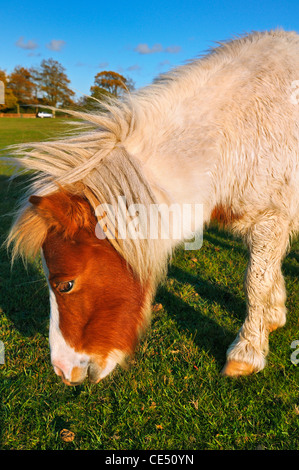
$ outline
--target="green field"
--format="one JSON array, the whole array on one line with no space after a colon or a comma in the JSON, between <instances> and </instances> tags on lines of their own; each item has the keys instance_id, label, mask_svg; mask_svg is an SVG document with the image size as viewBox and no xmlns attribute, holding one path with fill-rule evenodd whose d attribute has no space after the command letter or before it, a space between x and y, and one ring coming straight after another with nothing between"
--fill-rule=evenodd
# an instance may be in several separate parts
<instances>
[{"instance_id":1,"label":"green field","mask_svg":"<svg viewBox=\"0 0 299 470\"><path fill-rule=\"evenodd\" d=\"M19 260L12 269L5 249L0 252L0 340L5 344L5 364L0 365L0 449L34 449L127 450L148 449L152 450L205 449L248 450L258 449L277 450L299 450L299 367L291 363L292 342L299 339L299 292L298 288L299 242L295 242L283 265L288 295L287 305L289 312L287 326L271 334L268 367L258 374L237 379L223 378L220 373L225 361L225 352L245 319L245 299L242 288L248 254L241 241L224 232L212 228L205 233L203 248L198 251L179 251L174 260L165 283L158 291L156 301L159 306L153 314L152 326L141 343L127 370L117 369L112 375L96 385L85 383L77 387L67 387L55 375L50 363L48 341L48 293L39 259L25 268ZM44 139L65 127L61 120L13 119L0 119L0 148L13 143ZM4 241L11 222L9 214L22 191L23 177L9 182L9 169L2 164L0 178L1 206L0 243ZM72 442L63 441L60 434L62 428L74 432Z\"/></svg>"}]
</instances>

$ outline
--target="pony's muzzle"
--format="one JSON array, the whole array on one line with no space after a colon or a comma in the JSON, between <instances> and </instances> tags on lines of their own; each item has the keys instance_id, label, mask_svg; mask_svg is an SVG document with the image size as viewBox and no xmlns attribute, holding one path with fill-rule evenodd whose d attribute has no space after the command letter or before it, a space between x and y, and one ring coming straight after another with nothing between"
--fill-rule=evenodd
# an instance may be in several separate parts
<instances>
[{"instance_id":1,"label":"pony's muzzle","mask_svg":"<svg viewBox=\"0 0 299 470\"><path fill-rule=\"evenodd\" d=\"M80 385L85 379L88 376L89 381L92 383L97 383L102 379L101 375L102 369L95 363L90 362L89 364L82 367L75 366L71 369L60 362L56 361L57 362L53 362L54 373L55 372L57 376L61 377L62 381L67 385L72 386Z\"/></svg>"},{"instance_id":2,"label":"pony's muzzle","mask_svg":"<svg viewBox=\"0 0 299 470\"><path fill-rule=\"evenodd\" d=\"M59 376L66 385L73 386L81 384L83 382L87 375L87 366L81 367L76 366L71 369L70 368L66 368L62 363L53 363L54 372Z\"/></svg>"},{"instance_id":3,"label":"pony's muzzle","mask_svg":"<svg viewBox=\"0 0 299 470\"><path fill-rule=\"evenodd\" d=\"M82 383L88 375L90 383L97 383L112 372L118 363L120 363L124 355L121 351L113 350L104 360L98 356L94 356L77 361L77 365L73 365L70 361L64 360L52 359L52 364L55 372L62 380L67 385L74 386Z\"/></svg>"}]
</instances>

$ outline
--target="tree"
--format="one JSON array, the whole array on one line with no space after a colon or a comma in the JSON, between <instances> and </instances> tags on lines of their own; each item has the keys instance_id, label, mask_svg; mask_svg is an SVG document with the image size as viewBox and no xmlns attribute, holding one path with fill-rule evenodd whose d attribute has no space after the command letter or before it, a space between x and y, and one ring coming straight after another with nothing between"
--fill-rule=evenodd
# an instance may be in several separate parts
<instances>
[{"instance_id":1,"label":"tree","mask_svg":"<svg viewBox=\"0 0 299 470\"><path fill-rule=\"evenodd\" d=\"M84 108L84 110L89 111L99 111L104 110L104 106L103 109L100 103L101 102L105 102L106 98L110 96L111 96L109 92L105 90L98 87L92 87L90 88L95 88L90 96L85 95L79 98L79 99L76 104L80 108Z\"/></svg>"},{"instance_id":2,"label":"tree","mask_svg":"<svg viewBox=\"0 0 299 470\"><path fill-rule=\"evenodd\" d=\"M3 82L5 91L4 95L5 99L5 104L0 104L0 111L6 111L9 109L13 109L16 107L17 103L17 99L14 94L12 90L7 87L7 77L5 71L0 70L0 80Z\"/></svg>"},{"instance_id":3,"label":"tree","mask_svg":"<svg viewBox=\"0 0 299 470\"><path fill-rule=\"evenodd\" d=\"M7 86L13 93L17 100L17 112L20 113L20 105L23 104L29 105L37 103L37 99L34 95L35 85L33 81L33 77L28 69L20 66L17 66L8 78L8 82Z\"/></svg>"},{"instance_id":4,"label":"tree","mask_svg":"<svg viewBox=\"0 0 299 470\"><path fill-rule=\"evenodd\" d=\"M128 79L121 75L115 72L111 71L104 71L98 73L95 77L94 82L94 86L91 87L91 96L95 97L99 99L104 95L111 95L117 97L121 96L124 91L127 92L133 89L134 87L132 80Z\"/></svg>"},{"instance_id":5,"label":"tree","mask_svg":"<svg viewBox=\"0 0 299 470\"><path fill-rule=\"evenodd\" d=\"M61 105L65 107L69 106L73 103L72 98L75 94L68 86L70 82L65 72L65 69L59 62L51 59L41 61L40 69L34 71L35 76L38 86L39 91L42 95L42 103L48 105L55 107Z\"/></svg>"}]
</instances>

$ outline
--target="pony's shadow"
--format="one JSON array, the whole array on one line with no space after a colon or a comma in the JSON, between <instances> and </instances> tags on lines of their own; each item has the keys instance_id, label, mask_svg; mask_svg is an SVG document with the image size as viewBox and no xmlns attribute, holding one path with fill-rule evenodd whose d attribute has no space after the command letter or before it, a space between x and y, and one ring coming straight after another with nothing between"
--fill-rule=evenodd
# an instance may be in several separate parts
<instances>
[{"instance_id":1,"label":"pony's shadow","mask_svg":"<svg viewBox=\"0 0 299 470\"><path fill-rule=\"evenodd\" d=\"M18 331L25 336L31 336L37 333L47 334L49 311L48 293L46 280L40 267L37 262L25 265L22 260L18 259L12 265L10 253L6 248L4 244L12 222L13 215L18 199L24 192L28 178L19 176L13 180L10 180L9 176L0 175L0 205L1 209L0 220L0 309L2 315L4 313Z\"/></svg>"},{"instance_id":2,"label":"pony's shadow","mask_svg":"<svg viewBox=\"0 0 299 470\"><path fill-rule=\"evenodd\" d=\"M233 336L226 330L220 327L213 319L205 318L186 303L180 299L179 299L162 288L159 291L157 298L163 302L163 305L175 320L178 326L178 329L184 332L188 331L192 335L194 344L199 348L207 353L214 358L220 368L223 366L225 358L225 351L227 347L233 340Z\"/></svg>"},{"instance_id":3,"label":"pony's shadow","mask_svg":"<svg viewBox=\"0 0 299 470\"><path fill-rule=\"evenodd\" d=\"M235 241L237 237L230 232L217 226L217 223L212 223L207 230L204 235L204 239L221 249L231 250L232 246L231 242ZM233 250L241 255L247 255L248 251L246 247L243 243L238 244L234 243Z\"/></svg>"}]
</instances>

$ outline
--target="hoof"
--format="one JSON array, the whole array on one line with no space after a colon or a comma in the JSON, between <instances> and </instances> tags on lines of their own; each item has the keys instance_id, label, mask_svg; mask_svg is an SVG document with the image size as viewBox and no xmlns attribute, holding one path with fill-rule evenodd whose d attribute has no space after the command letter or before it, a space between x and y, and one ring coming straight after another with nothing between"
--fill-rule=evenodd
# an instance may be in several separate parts
<instances>
[{"instance_id":1,"label":"hoof","mask_svg":"<svg viewBox=\"0 0 299 470\"><path fill-rule=\"evenodd\" d=\"M227 362L222 370L221 374L224 376L231 376L229 377L240 376L249 375L255 371L253 366L250 364L233 360L232 360L227 361Z\"/></svg>"}]
</instances>

